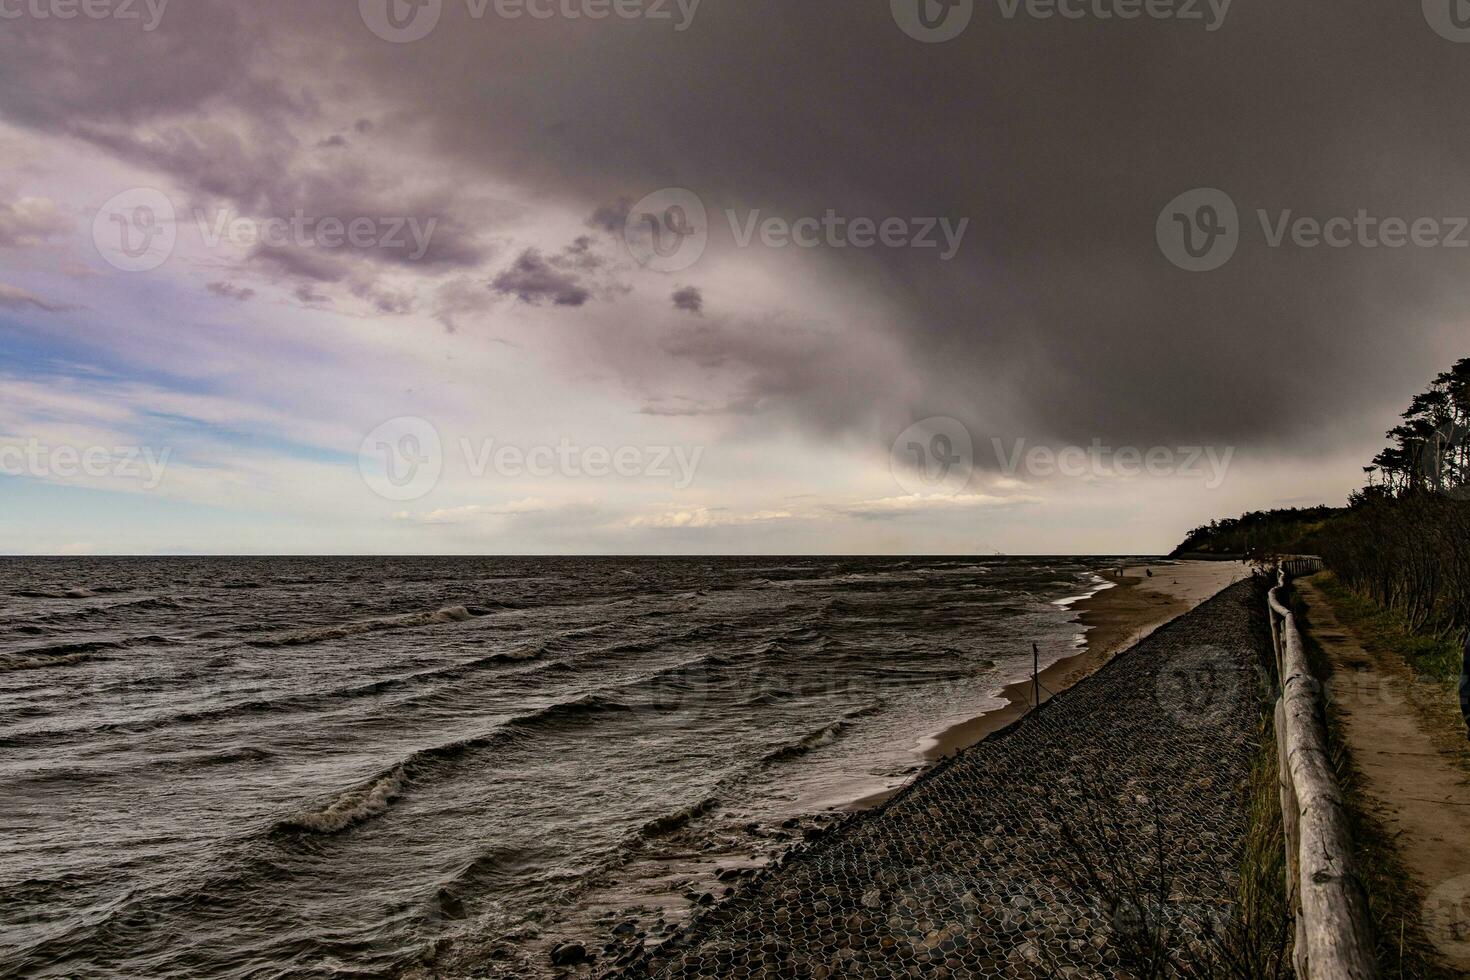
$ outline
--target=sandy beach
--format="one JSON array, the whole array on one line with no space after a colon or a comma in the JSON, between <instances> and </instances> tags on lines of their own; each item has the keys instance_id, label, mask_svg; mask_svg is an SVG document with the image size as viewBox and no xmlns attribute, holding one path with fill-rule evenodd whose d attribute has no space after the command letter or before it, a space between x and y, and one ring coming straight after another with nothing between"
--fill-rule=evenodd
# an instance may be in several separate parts
<instances>
[{"instance_id":1,"label":"sandy beach","mask_svg":"<svg viewBox=\"0 0 1470 980\"><path fill-rule=\"evenodd\" d=\"M1238 561L1162 561L1151 564L1128 565L1104 575L1113 585L1075 603L1072 608L1080 614L1078 624L1085 632L1085 647L1076 654L1054 662L1041 670L1042 702L1071 687L1168 622L1200 605L1234 583L1250 576L1250 566ZM999 694L1008 704L937 733L924 757L931 763L976 743L1016 721L1033 707L1033 687L1030 679L1007 686ZM863 805L875 805L891 793L862 801Z\"/></svg>"},{"instance_id":2,"label":"sandy beach","mask_svg":"<svg viewBox=\"0 0 1470 980\"><path fill-rule=\"evenodd\" d=\"M1237 850L1248 829L1238 790L1259 748L1260 690L1251 681L1270 643L1259 591L1242 583L1170 622L1104 665L1048 708L931 768L892 799L818 833L751 877L723 901L709 903L681 933L656 946L612 944L608 952L623 976L682 980L712 976L1112 976L1117 972L1116 919L1108 914L1107 888L1077 869L1138 867L1146 856L1171 870L1172 885L1208 909L1230 910L1238 885ZM1220 683L1208 712L1200 713L1191 692L1164 680L1196 654L1202 637L1215 638ZM1204 948L1208 929L1186 918L1179 942ZM1179 576L1178 596L1209 588L1211 573ZM1097 828L1066 839L1057 824ZM1159 836L1159 813L1167 814L1169 832ZM1154 569L1174 588L1168 569Z\"/></svg>"}]
</instances>

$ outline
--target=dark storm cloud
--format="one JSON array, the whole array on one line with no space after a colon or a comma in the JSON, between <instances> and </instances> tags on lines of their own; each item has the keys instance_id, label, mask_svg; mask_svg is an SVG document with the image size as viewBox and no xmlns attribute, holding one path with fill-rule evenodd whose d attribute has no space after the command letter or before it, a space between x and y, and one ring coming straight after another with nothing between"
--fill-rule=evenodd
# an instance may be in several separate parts
<instances>
[{"instance_id":1,"label":"dark storm cloud","mask_svg":"<svg viewBox=\"0 0 1470 980\"><path fill-rule=\"evenodd\" d=\"M977 432L1082 441L1196 442L1281 441L1311 451L1351 416L1376 414L1375 387L1414 386L1463 343L1462 253L1418 249L1272 250L1264 243L1254 210L1287 208L1322 217L1368 208L1394 215L1470 214L1470 130L1462 125L1458 93L1470 82L1470 47L1448 43L1428 28L1417 6L1237 3L1219 31L1180 22L1004 19L993 5L979 4L972 29L949 45L921 45L897 30L886 4L754 2L705 6L695 27L677 36L654 27L599 31L589 24L493 25L468 21L446 4L446 26L407 52L379 46L366 52L372 78L408 58L417 68L399 98L426 106L466 77L479 80L449 111L430 115L441 145L507 175L604 202L669 186L691 187L709 204L717 237L723 208L759 208L782 216L971 217L965 249L948 264L921 250L847 250L830 258L853 279L878 284L904 315L892 326L908 358L891 369L923 379L924 394L910 414L957 414ZM1248 222L1237 258L1215 274L1185 274L1159 254L1153 228L1163 205L1198 185L1226 188ZM505 68L513 44L558 64L551 74ZM848 378L811 371L817 413ZM596 224L616 232L623 209L607 207ZM1277 407L1282 390L1294 391L1290 413Z\"/></svg>"},{"instance_id":2,"label":"dark storm cloud","mask_svg":"<svg viewBox=\"0 0 1470 980\"><path fill-rule=\"evenodd\" d=\"M588 226L612 234L622 234L625 229L628 217L634 202L631 198L624 197L613 203L599 206L587 220Z\"/></svg>"},{"instance_id":3,"label":"dark storm cloud","mask_svg":"<svg viewBox=\"0 0 1470 980\"><path fill-rule=\"evenodd\" d=\"M220 281L208 283L206 287L212 294L221 298L239 301L247 301L256 295L256 291L252 288L238 286L230 282Z\"/></svg>"},{"instance_id":4,"label":"dark storm cloud","mask_svg":"<svg viewBox=\"0 0 1470 980\"><path fill-rule=\"evenodd\" d=\"M525 303L538 306L545 299L557 306L581 307L594 298L612 299L629 291L629 287L622 283L592 237L580 236L553 256L546 256L537 248L525 248L510 267L500 272L491 283L491 290L502 296L513 296ZM470 311L453 292L446 297L441 289L441 321L443 303L459 303L461 313Z\"/></svg>"},{"instance_id":5,"label":"dark storm cloud","mask_svg":"<svg viewBox=\"0 0 1470 980\"><path fill-rule=\"evenodd\" d=\"M606 263L605 259L597 252L592 237L580 236L564 249L562 253L553 261L558 267L589 272L593 272L604 267Z\"/></svg>"},{"instance_id":6,"label":"dark storm cloud","mask_svg":"<svg viewBox=\"0 0 1470 980\"><path fill-rule=\"evenodd\" d=\"M310 285L304 283L299 285L294 289L293 294L297 300L306 305L310 306L326 304L330 303L330 298Z\"/></svg>"},{"instance_id":7,"label":"dark storm cloud","mask_svg":"<svg viewBox=\"0 0 1470 980\"><path fill-rule=\"evenodd\" d=\"M344 280L350 272L342 262L323 252L303 247L261 245L252 253L252 260L276 272L292 277L322 283L335 283Z\"/></svg>"},{"instance_id":8,"label":"dark storm cloud","mask_svg":"<svg viewBox=\"0 0 1470 980\"><path fill-rule=\"evenodd\" d=\"M220 99L247 104L259 112L299 112L299 101L274 81L257 58L273 30L270 20L256 23L242 10L224 0L198 0L185 4L172 4L154 32L130 29L116 21L22 17L8 18L0 38L0 90L6 119L49 131L80 133L97 124L119 127L149 122L174 113L187 113Z\"/></svg>"},{"instance_id":9,"label":"dark storm cloud","mask_svg":"<svg viewBox=\"0 0 1470 980\"><path fill-rule=\"evenodd\" d=\"M588 302L592 295L573 272L557 268L535 249L527 249L516 260L513 265L496 276L492 283L492 289L501 295L512 296L525 303L536 306L546 299L559 306L581 307Z\"/></svg>"},{"instance_id":10,"label":"dark storm cloud","mask_svg":"<svg viewBox=\"0 0 1470 980\"><path fill-rule=\"evenodd\" d=\"M595 362L616 369L644 394L642 414L657 416L722 416L751 431L794 422L824 438L842 439L858 432L863 439L880 438L884 432L877 420L894 415L912 392L909 383L894 375L891 361L879 350L827 325L786 317L757 318L708 316L695 320L683 315L667 327L649 332L640 343L633 343L636 333L594 331L582 340Z\"/></svg>"},{"instance_id":11,"label":"dark storm cloud","mask_svg":"<svg viewBox=\"0 0 1470 980\"><path fill-rule=\"evenodd\" d=\"M667 375L641 379L669 404L703 371L730 371L742 399L781 404L820 431L895 432L917 416L957 415L982 439L994 435L1086 442L1275 444L1309 454L1360 429L1464 349L1468 249L1269 248L1255 210L1329 218L1359 211L1408 218L1470 215L1470 138L1460 95L1470 87L1470 45L1449 43L1429 28L1418 4L1236 3L1218 30L1183 21L1005 18L996 5L979 3L971 29L947 45L921 45L898 29L886 2L758 0L705 5L686 32L658 23L469 19L463 4L447 3L438 30L415 44L388 44L366 32L354 6L276 1L230 6L200 0L141 40L92 25L30 25L0 40L0 112L15 123L78 134L127 158L189 176L198 187L267 208L304 201L408 199L398 177L373 179L392 146L411 146L434 165L419 177L447 202L443 266L473 268L481 218L456 193L463 174L484 173L539 195L585 202L600 233L619 234L630 201L662 187L689 187L709 205L717 245L729 245L724 208L786 217L971 218L966 246L950 263L917 248L823 250L833 277L878 293L896 311L888 327L894 354L785 345L729 327L666 346ZM1155 219L1172 197L1200 185L1225 189L1240 207L1244 235L1235 259L1217 272L1190 274L1170 265L1154 242ZM336 155L343 172L299 176L296 146L271 121L320 117L321 104L348 96L377 126ZM592 294L578 272L526 251L494 286L525 301L583 305ZM221 108L253 121L249 128L209 128ZM333 51L331 64L300 52Z\"/></svg>"},{"instance_id":12,"label":"dark storm cloud","mask_svg":"<svg viewBox=\"0 0 1470 980\"><path fill-rule=\"evenodd\" d=\"M702 291L696 287L683 287L675 291L672 296L672 302L675 309L698 315L703 312L704 302Z\"/></svg>"}]
</instances>

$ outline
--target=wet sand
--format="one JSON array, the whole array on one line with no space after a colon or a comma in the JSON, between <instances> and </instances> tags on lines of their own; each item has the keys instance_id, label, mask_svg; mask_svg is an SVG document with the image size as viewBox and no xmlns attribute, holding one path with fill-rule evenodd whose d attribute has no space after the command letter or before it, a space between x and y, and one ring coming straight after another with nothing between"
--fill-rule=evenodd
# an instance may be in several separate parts
<instances>
[{"instance_id":1,"label":"wet sand","mask_svg":"<svg viewBox=\"0 0 1470 980\"><path fill-rule=\"evenodd\" d=\"M1164 624L1189 611L1250 574L1250 567L1240 562L1187 561L1128 566L1103 575L1114 585L1078 602L1072 607L1079 615L1078 624L1085 632L1085 648L1042 669L1040 677L1042 703L1079 682ZM998 695L1008 701L1005 706L939 732L925 755L926 761L933 762L975 744L1019 719L1033 708L1033 683L1028 679L1005 687Z\"/></svg>"},{"instance_id":2,"label":"wet sand","mask_svg":"<svg viewBox=\"0 0 1470 980\"><path fill-rule=\"evenodd\" d=\"M1192 610L1230 585L1250 576L1250 566L1238 561L1163 562L1128 566L1103 575L1114 585L1074 604L1080 626L1085 632L1085 648L1044 668L1040 674L1042 703L1078 683L1166 623ZM1005 687L998 695L1008 701L1005 706L946 729L933 737L924 759L932 763L979 742L1016 721L1033 708L1033 682L1029 679ZM891 793L862 802L872 806Z\"/></svg>"},{"instance_id":3,"label":"wet sand","mask_svg":"<svg viewBox=\"0 0 1470 980\"><path fill-rule=\"evenodd\" d=\"M1271 644L1262 595L1252 584L1242 582L1169 623L1102 666L1087 681L1000 733L932 767L892 800L812 835L722 898L704 904L692 921L664 942L614 945L607 951L618 977L687 980L709 977L1107 976L1117 973L1123 953L1108 887L1092 868L1119 875L1147 865L1167 872L1172 888L1211 913L1182 919L1176 938L1179 948L1209 950L1212 923L1232 914L1239 884L1237 854L1250 825L1238 791L1259 751L1259 717L1265 706L1255 678ZM1218 682L1202 711L1197 689L1176 682L1181 670L1197 671L1203 642ZM1212 587L1223 567L1191 584L1154 566L1171 590L1164 597L1182 603ZM1150 609L1149 590L1136 582L1124 589Z\"/></svg>"},{"instance_id":4,"label":"wet sand","mask_svg":"<svg viewBox=\"0 0 1470 980\"><path fill-rule=\"evenodd\" d=\"M1113 585L1075 603L1072 607L1085 634L1085 648L1046 667L1040 672L1043 703L1089 676L1160 627L1195 608L1234 583L1251 576L1251 566L1239 561L1160 561L1156 563L1126 565L1103 576ZM1004 687L996 696L1005 700L1005 705L943 730L925 740L924 763L932 764L982 741L1028 714L1033 709L1033 684L1030 678ZM858 798L842 809L857 812L875 807L896 796L898 788Z\"/></svg>"}]
</instances>

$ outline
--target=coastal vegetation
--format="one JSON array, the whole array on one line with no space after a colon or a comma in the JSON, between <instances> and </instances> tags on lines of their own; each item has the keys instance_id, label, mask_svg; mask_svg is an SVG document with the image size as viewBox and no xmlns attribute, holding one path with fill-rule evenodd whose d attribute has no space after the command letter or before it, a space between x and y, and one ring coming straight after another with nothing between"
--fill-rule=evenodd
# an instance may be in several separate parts
<instances>
[{"instance_id":1,"label":"coastal vegetation","mask_svg":"<svg viewBox=\"0 0 1470 980\"><path fill-rule=\"evenodd\" d=\"M1436 377L1427 390L1416 396L1387 436L1391 443L1366 466L1367 485L1351 495L1346 508L1322 507L1253 512L1236 519L1218 520L1192 531L1175 553L1266 558L1285 554L1319 554L1343 588L1374 605L1360 610L1365 617L1392 615L1398 628L1418 638L1409 653L1412 664L1430 676L1442 678L1459 671L1452 654L1470 630L1470 357Z\"/></svg>"},{"instance_id":2,"label":"coastal vegetation","mask_svg":"<svg viewBox=\"0 0 1470 980\"><path fill-rule=\"evenodd\" d=\"M1316 551L1345 587L1400 619L1399 627L1435 646L1456 646L1470 628L1470 500L1451 494L1409 490L1397 496L1370 495L1356 503L1349 514L1319 531ZM1458 665L1433 657L1418 657L1431 672L1442 672Z\"/></svg>"},{"instance_id":3,"label":"coastal vegetation","mask_svg":"<svg viewBox=\"0 0 1470 980\"><path fill-rule=\"evenodd\" d=\"M1462 645L1470 628L1470 361L1468 357L1441 374L1416 398L1387 435L1390 444L1365 467L1367 485L1350 495L1346 507L1317 507L1253 512L1236 519L1218 520L1191 532L1174 555L1246 557L1264 562L1286 555L1319 555L1328 570L1314 578L1339 620L1367 646L1400 655L1428 695L1411 699L1415 709L1426 714L1430 729L1464 738L1450 686L1461 670ZM1374 814L1336 711L1328 711L1329 740L1339 784L1348 798L1352 838L1374 928L1382 976L1421 978L1448 976L1422 926L1423 900L1390 831ZM1316 676L1330 687L1333 666L1307 628L1304 632L1305 650ZM1252 801L1270 809L1270 793L1260 785ZM1299 622L1308 623L1308 610L1298 597L1292 603Z\"/></svg>"},{"instance_id":4,"label":"coastal vegetation","mask_svg":"<svg viewBox=\"0 0 1470 980\"><path fill-rule=\"evenodd\" d=\"M1416 676L1429 680L1449 682L1456 680L1461 668L1462 648L1453 636L1417 633L1408 617L1347 586L1334 573L1328 572L1316 580L1329 600L1338 618L1351 629L1366 648L1380 650L1391 650L1401 656Z\"/></svg>"},{"instance_id":5,"label":"coastal vegetation","mask_svg":"<svg viewBox=\"0 0 1470 980\"><path fill-rule=\"evenodd\" d=\"M1172 557L1196 556L1231 557L1301 553L1305 550L1304 543L1330 521L1347 513L1347 508L1311 507L1249 512L1238 518L1219 519L1195 529L1175 551Z\"/></svg>"}]
</instances>

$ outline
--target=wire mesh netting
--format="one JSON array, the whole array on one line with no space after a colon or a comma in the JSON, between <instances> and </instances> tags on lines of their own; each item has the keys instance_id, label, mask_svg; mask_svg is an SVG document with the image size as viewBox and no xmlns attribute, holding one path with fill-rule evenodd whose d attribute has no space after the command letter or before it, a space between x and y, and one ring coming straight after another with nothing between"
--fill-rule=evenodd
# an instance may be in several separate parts
<instances>
[{"instance_id":1,"label":"wire mesh netting","mask_svg":"<svg viewBox=\"0 0 1470 980\"><path fill-rule=\"evenodd\" d=\"M1249 582L1237 585L1133 647L1091 678L1008 729L937 766L884 806L855 817L767 869L733 897L704 913L659 948L636 951L608 976L675 978L967 978L1134 977L1152 963L1160 976L1193 972L1178 965L1207 963L1233 921L1241 846L1247 827L1245 797L1265 694L1258 671L1269 642L1259 594Z\"/></svg>"}]
</instances>

